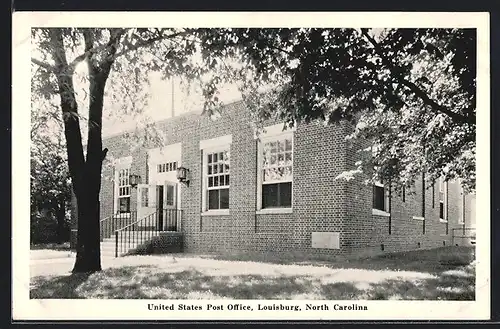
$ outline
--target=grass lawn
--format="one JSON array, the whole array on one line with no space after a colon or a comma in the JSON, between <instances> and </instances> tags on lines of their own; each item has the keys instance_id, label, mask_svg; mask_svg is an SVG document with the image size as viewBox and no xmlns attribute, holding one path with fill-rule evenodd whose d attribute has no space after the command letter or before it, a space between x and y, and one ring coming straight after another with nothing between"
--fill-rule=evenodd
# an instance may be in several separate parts
<instances>
[{"instance_id":1,"label":"grass lawn","mask_svg":"<svg viewBox=\"0 0 500 329\"><path fill-rule=\"evenodd\" d=\"M473 260L473 248L463 247L447 247L430 250L421 250L387 255L359 260L338 262L317 261L301 262L296 259L259 259L255 256L217 256L208 256L181 254L158 256L132 256L103 259L103 272L84 274L69 274L72 264L68 263L58 271L31 277L30 298L77 298L156 299L257 299L374 300L475 300L475 268ZM54 268L52 264L48 263L42 266Z\"/></svg>"}]
</instances>

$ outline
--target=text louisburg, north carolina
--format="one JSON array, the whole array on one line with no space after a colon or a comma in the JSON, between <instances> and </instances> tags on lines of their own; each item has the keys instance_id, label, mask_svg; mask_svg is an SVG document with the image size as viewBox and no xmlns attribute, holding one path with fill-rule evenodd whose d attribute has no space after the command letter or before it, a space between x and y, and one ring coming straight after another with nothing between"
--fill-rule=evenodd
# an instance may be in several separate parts
<instances>
[{"instance_id":1,"label":"text louisburg, north carolina","mask_svg":"<svg viewBox=\"0 0 500 329\"><path fill-rule=\"evenodd\" d=\"M297 305L288 305L275 303L263 304L258 303L256 307L239 303L225 305L221 304L192 305L186 304L159 304L149 303L147 306L148 310L155 311L159 310L172 311L304 311L316 311L320 310L329 311L364 311L369 310L367 306L353 303L351 304L335 304L331 305L323 304L312 304L308 303L303 306Z\"/></svg>"}]
</instances>

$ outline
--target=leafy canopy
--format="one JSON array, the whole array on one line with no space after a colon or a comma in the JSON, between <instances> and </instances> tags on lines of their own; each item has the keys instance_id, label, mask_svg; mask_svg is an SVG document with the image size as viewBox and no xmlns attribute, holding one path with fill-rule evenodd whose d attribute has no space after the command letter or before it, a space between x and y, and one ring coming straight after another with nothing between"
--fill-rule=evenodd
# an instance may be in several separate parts
<instances>
[{"instance_id":1,"label":"leafy canopy","mask_svg":"<svg viewBox=\"0 0 500 329\"><path fill-rule=\"evenodd\" d=\"M254 110L256 120L260 121L271 116L280 118L290 126L301 122L319 121L329 125L346 119L353 124L353 130L348 139L375 146L361 149L367 154L361 155L354 169L341 176L350 179L355 173L370 172L377 168L370 180L380 179L393 182L396 188L411 184L425 172L429 183L441 176L448 180L460 178L464 187L470 191L475 189L476 72L476 35L474 29L300 29L229 29L203 30L199 35L206 47L206 52L217 51L222 48L230 49L240 65L226 66L226 73L221 75L224 79L238 81L247 103ZM259 89L263 85L273 86L263 94Z\"/></svg>"}]
</instances>

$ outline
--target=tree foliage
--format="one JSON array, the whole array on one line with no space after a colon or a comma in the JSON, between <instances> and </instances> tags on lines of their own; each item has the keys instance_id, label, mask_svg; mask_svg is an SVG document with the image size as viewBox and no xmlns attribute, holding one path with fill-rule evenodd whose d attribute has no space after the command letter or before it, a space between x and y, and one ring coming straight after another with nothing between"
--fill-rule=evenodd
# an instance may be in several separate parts
<instances>
[{"instance_id":1,"label":"tree foliage","mask_svg":"<svg viewBox=\"0 0 500 329\"><path fill-rule=\"evenodd\" d=\"M349 139L368 140L377 150L368 156L362 156L351 173L371 172L372 167L378 168L370 180L380 179L393 182L396 187L409 185L425 171L427 180L432 181L442 176L446 179L461 179L464 187L469 191L475 188L476 71L476 38L475 29L219 29L205 34L204 42L209 45L207 49L233 48L238 62L244 64L227 70L226 78L239 80L246 100L260 121L271 116L280 118L290 126L301 122L319 121L329 124L343 120L351 121L355 127ZM258 88L264 84L274 87L263 94ZM352 177L348 172L341 177Z\"/></svg>"},{"instance_id":2,"label":"tree foliage","mask_svg":"<svg viewBox=\"0 0 500 329\"><path fill-rule=\"evenodd\" d=\"M200 50L200 40L192 37L195 31L191 29L125 28L32 28L32 40L35 55L32 59L32 93L41 100L52 102L57 98L59 111L63 118L68 167L73 190L77 199L78 219L77 255L73 271L82 272L100 270L99 225L99 194L101 186L101 173L108 149L102 149L102 128L103 116L110 112L133 113L141 112L147 103L148 97L148 76L151 71L159 72L165 77L180 75L192 80L206 80L206 73L211 71L218 63L209 56L195 56ZM215 91L210 87L203 91L204 107L211 108L220 104ZM145 133L150 138L158 135L153 133ZM225 52L222 48L217 54L223 56ZM213 83L203 83L204 86L213 86ZM208 80L213 82L217 78L212 77ZM144 124L154 129L153 125Z\"/></svg>"},{"instance_id":3,"label":"tree foliage","mask_svg":"<svg viewBox=\"0 0 500 329\"><path fill-rule=\"evenodd\" d=\"M63 242L69 238L69 229L67 213L71 195L71 186L65 153L64 140L62 136L62 120L59 113L54 111L47 102L43 102L34 95L32 102L31 145L30 149L31 157L30 175L31 225L31 242Z\"/></svg>"}]
</instances>

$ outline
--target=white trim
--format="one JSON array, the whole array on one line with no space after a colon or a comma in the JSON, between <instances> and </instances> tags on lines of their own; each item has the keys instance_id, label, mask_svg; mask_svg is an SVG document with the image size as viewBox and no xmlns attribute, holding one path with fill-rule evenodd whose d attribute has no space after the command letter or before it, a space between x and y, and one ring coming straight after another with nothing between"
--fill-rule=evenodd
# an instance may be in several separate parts
<instances>
[{"instance_id":1,"label":"white trim","mask_svg":"<svg viewBox=\"0 0 500 329\"><path fill-rule=\"evenodd\" d=\"M265 208L256 211L256 214L289 214L293 213L293 208Z\"/></svg>"},{"instance_id":2,"label":"white trim","mask_svg":"<svg viewBox=\"0 0 500 329\"><path fill-rule=\"evenodd\" d=\"M293 191L293 174L295 170L294 161L295 163L295 137L294 135L295 127L287 130L283 131L283 123L271 126L265 127L266 132L261 134L261 138L258 139L257 146L257 192L256 213L280 213L273 210L263 211L262 204L262 186L266 184L281 183L292 183L291 200L292 207L294 198ZM277 140L284 137L291 137L292 147L292 173L290 178L277 181L271 181L263 182L262 172L263 168L262 157L262 148L264 143L270 141ZM285 213L292 213L291 208L273 208L276 209L284 209ZM291 209L287 212L286 209Z\"/></svg>"},{"instance_id":3,"label":"white trim","mask_svg":"<svg viewBox=\"0 0 500 329\"><path fill-rule=\"evenodd\" d=\"M202 203L201 212L202 216L218 215L222 215L229 214L229 209L216 209L208 210L207 200L208 186L207 182L208 178L207 173L207 167L208 163L207 156L209 153L222 152L226 151L229 152L229 176L231 181L231 149L232 135L227 135L207 140L200 141L200 149L202 152L202 185L201 183ZM220 187L229 189L229 195L231 195L231 183L227 186ZM224 213L214 213L224 211ZM212 188L213 191L216 188Z\"/></svg>"},{"instance_id":4,"label":"white trim","mask_svg":"<svg viewBox=\"0 0 500 329\"><path fill-rule=\"evenodd\" d=\"M459 211L458 224L460 225L464 225L465 223L465 217L464 219L465 213L466 200L465 195L462 187L460 190L460 200ZM460 181L459 182L460 184Z\"/></svg>"},{"instance_id":5,"label":"white trim","mask_svg":"<svg viewBox=\"0 0 500 329\"><path fill-rule=\"evenodd\" d=\"M208 210L201 213L201 216L225 216L230 215L229 210L230 209L220 209L216 210Z\"/></svg>"},{"instance_id":6,"label":"white trim","mask_svg":"<svg viewBox=\"0 0 500 329\"><path fill-rule=\"evenodd\" d=\"M374 208L372 208L372 215L382 216L389 217L390 215L390 213L386 211L384 211Z\"/></svg>"},{"instance_id":7,"label":"white trim","mask_svg":"<svg viewBox=\"0 0 500 329\"><path fill-rule=\"evenodd\" d=\"M262 130L258 135L254 130L254 139L263 138L273 137L278 136L282 134L290 134L297 130L296 129L296 125L291 128L287 126L283 123L273 125L269 126L263 128L263 132Z\"/></svg>"},{"instance_id":8,"label":"white trim","mask_svg":"<svg viewBox=\"0 0 500 329\"><path fill-rule=\"evenodd\" d=\"M210 139L205 140L201 140L199 143L199 149L202 150L206 150L212 148L222 147L232 143L232 135L224 135L226 136L222 136Z\"/></svg>"},{"instance_id":9,"label":"white trim","mask_svg":"<svg viewBox=\"0 0 500 329\"><path fill-rule=\"evenodd\" d=\"M440 194L443 193L443 201L442 199L443 205L443 214L444 218L439 218L441 223L447 223L448 221L448 181L444 181L442 177L440 179L439 177L438 188L438 205L440 205L441 201Z\"/></svg>"},{"instance_id":10,"label":"white trim","mask_svg":"<svg viewBox=\"0 0 500 329\"><path fill-rule=\"evenodd\" d=\"M415 220L419 220L423 221L426 219L424 217L418 216L413 216L414 221Z\"/></svg>"},{"instance_id":11,"label":"white trim","mask_svg":"<svg viewBox=\"0 0 500 329\"><path fill-rule=\"evenodd\" d=\"M386 213L388 213L389 215L381 215L384 216L390 216L390 215L388 211L389 209L389 204L391 200L390 201L389 190L385 187L384 183L383 185L380 181L375 181L373 185L374 186L383 188L384 194L384 210L383 211L379 209L373 208L372 209Z\"/></svg>"},{"instance_id":12,"label":"white trim","mask_svg":"<svg viewBox=\"0 0 500 329\"><path fill-rule=\"evenodd\" d=\"M149 164L154 165L164 162L172 162L176 161L180 163L182 151L182 143L175 143L177 144L172 144L157 148L147 150L148 156L148 160Z\"/></svg>"},{"instance_id":13,"label":"white trim","mask_svg":"<svg viewBox=\"0 0 500 329\"><path fill-rule=\"evenodd\" d=\"M119 193L119 171L124 169L128 169L130 174L131 167L132 161L132 157L130 156L128 157L118 159L115 163L114 170L114 177L113 182L114 188L113 199L113 214L116 214L118 211L119 203L118 205ZM130 193L129 197L131 198L132 187L130 185ZM132 200L130 198L130 206ZM126 213L120 213L123 214L128 214Z\"/></svg>"}]
</instances>

